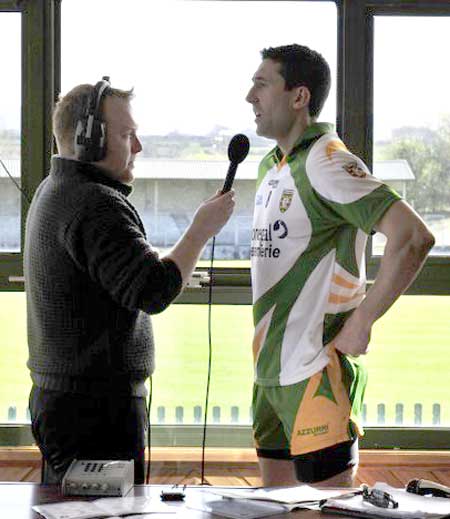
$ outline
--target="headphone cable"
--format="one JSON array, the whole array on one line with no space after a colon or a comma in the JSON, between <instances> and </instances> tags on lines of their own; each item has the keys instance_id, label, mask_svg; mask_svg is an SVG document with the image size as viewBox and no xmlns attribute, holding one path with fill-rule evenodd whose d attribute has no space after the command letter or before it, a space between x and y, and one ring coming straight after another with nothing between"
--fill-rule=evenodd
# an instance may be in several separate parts
<instances>
[{"instance_id":1,"label":"headphone cable","mask_svg":"<svg viewBox=\"0 0 450 519\"><path fill-rule=\"evenodd\" d=\"M205 485L205 455L206 437L207 419L209 396L211 374L212 354L212 331L211 320L212 298L213 276L213 268L215 244L215 235L212 241L211 255L209 273L208 307L208 359L207 382L205 401L205 406L203 430L201 464L201 485Z\"/></svg>"}]
</instances>

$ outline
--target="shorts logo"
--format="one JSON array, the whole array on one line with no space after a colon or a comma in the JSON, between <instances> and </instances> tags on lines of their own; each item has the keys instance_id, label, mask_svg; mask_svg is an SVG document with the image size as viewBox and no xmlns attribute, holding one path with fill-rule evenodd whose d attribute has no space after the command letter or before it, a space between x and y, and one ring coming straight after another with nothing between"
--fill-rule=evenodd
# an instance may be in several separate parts
<instances>
[{"instance_id":1,"label":"shorts logo","mask_svg":"<svg viewBox=\"0 0 450 519\"><path fill-rule=\"evenodd\" d=\"M287 189L285 190L284 190L281 196L279 206L280 212L284 213L288 210L291 204L293 196L294 191L292 190Z\"/></svg>"},{"instance_id":2,"label":"shorts logo","mask_svg":"<svg viewBox=\"0 0 450 519\"><path fill-rule=\"evenodd\" d=\"M353 161L343 165L343 169L352 176L360 178L362 178L366 176L366 172L360 167L358 165L356 161Z\"/></svg>"},{"instance_id":3,"label":"shorts logo","mask_svg":"<svg viewBox=\"0 0 450 519\"><path fill-rule=\"evenodd\" d=\"M327 434L329 429L328 424L325 424L317 426L298 430L297 432L297 436L318 436L323 434Z\"/></svg>"}]
</instances>

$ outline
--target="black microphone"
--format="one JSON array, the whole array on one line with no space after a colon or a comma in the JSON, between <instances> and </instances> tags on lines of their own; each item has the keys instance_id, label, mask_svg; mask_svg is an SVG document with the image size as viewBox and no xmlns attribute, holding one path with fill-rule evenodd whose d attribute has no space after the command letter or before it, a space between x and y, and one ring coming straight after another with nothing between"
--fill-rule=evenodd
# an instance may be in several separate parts
<instances>
[{"instance_id":1,"label":"black microphone","mask_svg":"<svg viewBox=\"0 0 450 519\"><path fill-rule=\"evenodd\" d=\"M429 495L436 497L450 498L450 488L435 482L423 479L413 479L408 482L406 487L406 491L412 493L424 496Z\"/></svg>"},{"instance_id":2,"label":"black microphone","mask_svg":"<svg viewBox=\"0 0 450 519\"><path fill-rule=\"evenodd\" d=\"M250 146L249 140L245 134L236 134L231 140L228 146L228 156L230 163L221 193L226 193L231 189L237 169L238 164L242 162L247 157Z\"/></svg>"}]
</instances>

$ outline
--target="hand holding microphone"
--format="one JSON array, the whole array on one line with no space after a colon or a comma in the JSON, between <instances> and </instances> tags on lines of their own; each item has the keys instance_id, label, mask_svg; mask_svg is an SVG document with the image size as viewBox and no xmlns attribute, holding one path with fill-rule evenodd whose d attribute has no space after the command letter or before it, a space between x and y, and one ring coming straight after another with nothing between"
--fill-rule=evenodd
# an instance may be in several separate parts
<instances>
[{"instance_id":1,"label":"hand holding microphone","mask_svg":"<svg viewBox=\"0 0 450 519\"><path fill-rule=\"evenodd\" d=\"M173 261L179 268L184 286L188 283L203 249L209 239L216 235L228 221L234 209L234 193L231 189L238 164L244 160L249 150L249 141L245 135L237 134L231 140L228 147L228 155L230 163L223 188L200 205L196 211L190 225L174 247L165 257Z\"/></svg>"}]
</instances>

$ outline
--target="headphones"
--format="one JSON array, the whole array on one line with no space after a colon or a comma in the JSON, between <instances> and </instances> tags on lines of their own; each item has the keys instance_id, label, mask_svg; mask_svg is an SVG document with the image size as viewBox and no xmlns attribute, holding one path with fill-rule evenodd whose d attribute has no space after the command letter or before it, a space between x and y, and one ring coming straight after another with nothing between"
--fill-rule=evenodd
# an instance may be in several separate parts
<instances>
[{"instance_id":1,"label":"headphones","mask_svg":"<svg viewBox=\"0 0 450 519\"><path fill-rule=\"evenodd\" d=\"M110 86L110 80L109 76L105 76L94 86L94 92L86 110L84 117L78 121L75 132L74 145L75 155L78 160L86 162L95 162L103 159L106 154L106 144L105 140L106 132L106 126L100 115L100 111L102 100Z\"/></svg>"}]
</instances>

